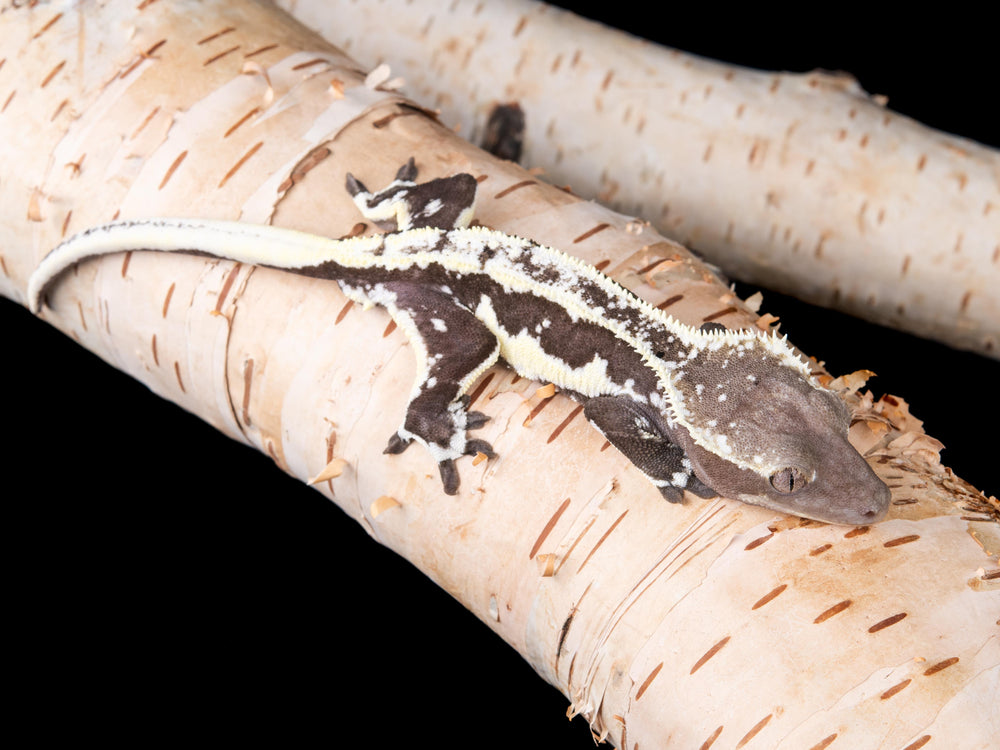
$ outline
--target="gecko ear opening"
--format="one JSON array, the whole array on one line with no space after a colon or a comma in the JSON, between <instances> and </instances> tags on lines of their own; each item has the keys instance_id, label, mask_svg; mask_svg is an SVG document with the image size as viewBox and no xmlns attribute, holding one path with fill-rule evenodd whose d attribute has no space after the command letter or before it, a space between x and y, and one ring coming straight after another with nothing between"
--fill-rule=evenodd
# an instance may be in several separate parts
<instances>
[{"instance_id":1,"label":"gecko ear opening","mask_svg":"<svg viewBox=\"0 0 1000 750\"><path fill-rule=\"evenodd\" d=\"M785 494L789 494L802 489L809 484L809 479L805 473L799 469L794 467L789 467L781 470L772 475L769 479L771 486L780 493Z\"/></svg>"}]
</instances>

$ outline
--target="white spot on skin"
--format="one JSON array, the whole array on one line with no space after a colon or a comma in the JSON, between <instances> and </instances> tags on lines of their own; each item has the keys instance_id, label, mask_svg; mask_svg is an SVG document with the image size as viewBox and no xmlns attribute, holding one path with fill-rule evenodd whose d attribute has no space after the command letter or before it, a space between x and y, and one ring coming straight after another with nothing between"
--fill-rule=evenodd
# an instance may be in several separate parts
<instances>
[{"instance_id":1,"label":"white spot on skin","mask_svg":"<svg viewBox=\"0 0 1000 750\"><path fill-rule=\"evenodd\" d=\"M718 400L720 403L726 401L727 397L725 393L723 393L718 396Z\"/></svg>"},{"instance_id":2,"label":"white spot on skin","mask_svg":"<svg viewBox=\"0 0 1000 750\"><path fill-rule=\"evenodd\" d=\"M671 475L671 483L676 487L684 488L688 485L689 475L686 473L680 472L676 472Z\"/></svg>"},{"instance_id":3,"label":"white spot on skin","mask_svg":"<svg viewBox=\"0 0 1000 750\"><path fill-rule=\"evenodd\" d=\"M433 199L424 206L420 212L420 215L426 217L433 216L442 210L443 204L440 199Z\"/></svg>"},{"instance_id":4,"label":"white spot on skin","mask_svg":"<svg viewBox=\"0 0 1000 750\"><path fill-rule=\"evenodd\" d=\"M721 455L727 455L731 454L732 450L728 443L728 439L726 435L722 434L718 434L716 437L716 442L719 447Z\"/></svg>"},{"instance_id":5,"label":"white spot on skin","mask_svg":"<svg viewBox=\"0 0 1000 750\"><path fill-rule=\"evenodd\" d=\"M442 319L438 318L432 318L431 321L432 326L436 331L441 332L447 332L447 327L445 323Z\"/></svg>"}]
</instances>

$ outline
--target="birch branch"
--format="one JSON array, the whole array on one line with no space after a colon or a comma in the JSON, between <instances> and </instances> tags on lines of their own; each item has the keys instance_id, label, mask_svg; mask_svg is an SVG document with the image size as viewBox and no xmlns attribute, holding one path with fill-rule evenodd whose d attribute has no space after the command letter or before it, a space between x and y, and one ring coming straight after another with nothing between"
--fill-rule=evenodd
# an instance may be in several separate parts
<instances>
[{"instance_id":1,"label":"birch branch","mask_svg":"<svg viewBox=\"0 0 1000 750\"><path fill-rule=\"evenodd\" d=\"M495 463L461 465L463 493L443 500L431 457L414 450L390 458L379 452L401 416L414 366L403 339L380 311L352 308L334 285L272 271L201 259L133 253L82 264L55 292L45 319L99 355L305 481L340 457L346 470L317 487L380 542L412 561L511 645L589 721L596 734L624 747L700 746L920 747L936 736L967 748L988 747L1000 733L993 702L1000 677L997 504L951 474L938 460L939 447L897 398L875 401L858 375L837 381L855 410L852 440L894 490L891 518L873 528L852 530L782 517L723 499L672 507L580 418L577 406L497 368L486 375L474 400L492 418L485 435L502 455ZM1 186L2 294L20 300L33 266L62 236L114 217L178 214L265 221L333 236L349 233L358 220L342 187L347 170L378 184L414 153L425 177L465 170L481 178L481 222L573 251L690 323L713 319L734 327L755 324L755 316L687 252L636 222L536 182L528 173L482 154L398 97L333 48L266 5L110 2L99 6L38 6L0 14L0 162L11 166Z\"/></svg>"},{"instance_id":2,"label":"birch branch","mask_svg":"<svg viewBox=\"0 0 1000 750\"><path fill-rule=\"evenodd\" d=\"M427 0L406 3L389 13L384 3L278 0L298 18L364 61L386 62L408 82L408 92L442 111L442 118L479 143L498 104L517 103L525 118L523 163L544 169L548 179L628 213L644 216L667 235L697 250L731 276L992 357L1000 353L1000 152L927 127L885 108L881 98L868 96L848 74L762 72L716 62L652 44L533 0L482 3Z\"/></svg>"}]
</instances>

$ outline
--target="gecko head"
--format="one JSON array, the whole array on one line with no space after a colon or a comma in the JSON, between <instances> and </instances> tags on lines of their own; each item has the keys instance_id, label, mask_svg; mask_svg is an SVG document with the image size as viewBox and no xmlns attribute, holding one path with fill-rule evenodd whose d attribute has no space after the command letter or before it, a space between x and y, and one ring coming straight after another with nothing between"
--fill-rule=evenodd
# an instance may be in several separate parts
<instances>
[{"instance_id":1,"label":"gecko head","mask_svg":"<svg viewBox=\"0 0 1000 750\"><path fill-rule=\"evenodd\" d=\"M836 394L813 384L799 368L788 366L752 367L751 378L742 362L731 364L732 372L715 391L726 399L715 396L690 404L696 415L689 420L690 431L681 429L675 431L699 479L721 495L810 519L849 525L868 525L885 517L891 492L847 439L850 411Z\"/></svg>"}]
</instances>

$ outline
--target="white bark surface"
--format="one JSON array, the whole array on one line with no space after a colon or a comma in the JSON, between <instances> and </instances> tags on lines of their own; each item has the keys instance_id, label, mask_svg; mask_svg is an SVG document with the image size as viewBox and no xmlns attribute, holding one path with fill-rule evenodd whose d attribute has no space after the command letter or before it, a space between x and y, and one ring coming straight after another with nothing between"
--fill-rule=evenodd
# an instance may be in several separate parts
<instances>
[{"instance_id":1,"label":"white bark surface","mask_svg":"<svg viewBox=\"0 0 1000 750\"><path fill-rule=\"evenodd\" d=\"M501 455L494 463L461 462L463 493L444 498L432 460L417 448L395 457L380 452L401 418L414 366L404 341L382 312L351 307L333 284L217 261L133 253L83 264L61 282L44 317L86 347L305 481L335 458L347 459L343 474L317 487L378 540L410 560L510 644L616 746L921 748L932 740L966 748L989 748L1000 733L995 707L1000 668L997 504L948 472L938 461L939 446L896 398L875 401L856 378L839 381L856 412L852 438L895 492L889 521L856 531L792 519L723 499L672 507L585 423L569 399L538 397L537 386L498 368L488 374L474 404L493 418L484 433ZM115 216L180 214L265 221L339 237L358 223L342 184L347 170L378 185L413 153L425 177L465 170L481 177L480 221L578 254L691 323L710 318L733 326L753 324L754 316L690 254L640 224L536 182L525 172L485 156L375 84L341 54L263 4L111 2L98 7L42 6L0 15L0 162L11 166L0 188L1 293L20 300L32 267L60 237ZM407 613L396 648L416 648L424 613ZM427 701L429 715L441 711L431 690L405 699ZM517 698L513 695L503 716L517 732Z\"/></svg>"},{"instance_id":2,"label":"white bark surface","mask_svg":"<svg viewBox=\"0 0 1000 750\"><path fill-rule=\"evenodd\" d=\"M440 110L443 120L477 143L495 105L516 102L526 114L524 165L545 169L545 178L625 212L644 216L665 234L698 251L731 276L995 358L1000 353L1000 152L936 130L888 110L846 74L765 72L719 63L649 43L533 0L490 2L419 0L405 3L308 0L280 0L278 4L364 62L387 62L407 83L406 93Z\"/></svg>"}]
</instances>

